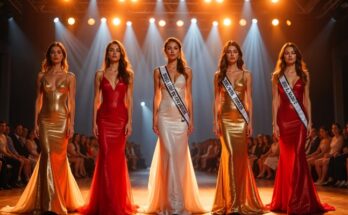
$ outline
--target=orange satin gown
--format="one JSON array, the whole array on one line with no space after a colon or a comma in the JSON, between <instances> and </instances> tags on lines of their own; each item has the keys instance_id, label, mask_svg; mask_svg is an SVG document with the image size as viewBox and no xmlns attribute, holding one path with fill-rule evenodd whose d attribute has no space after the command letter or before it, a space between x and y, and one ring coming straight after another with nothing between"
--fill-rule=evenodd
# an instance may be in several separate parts
<instances>
[{"instance_id":1,"label":"orange satin gown","mask_svg":"<svg viewBox=\"0 0 348 215\"><path fill-rule=\"evenodd\" d=\"M28 213L39 214L45 211L52 211L58 214L66 214L75 210L84 204L83 198L76 182L70 168L67 157L67 150L68 138L66 135L69 113L67 105L69 90L68 76L74 74L68 73L66 78L62 82L57 84L54 88L43 76L41 84L43 95L43 102L39 117L39 136L41 147L41 153L31 177L17 204L13 207L8 206L1 209L1 212L20 213Z\"/></svg>"},{"instance_id":2,"label":"orange satin gown","mask_svg":"<svg viewBox=\"0 0 348 215\"><path fill-rule=\"evenodd\" d=\"M221 107L221 116L219 122L222 133L220 139L222 146L222 150L216 188L215 198L212 210L214 214L227 214L231 213L250 214L257 214L264 213L265 208L259 196L258 190L255 183L253 172L249 165L247 149L247 125L242 116L234 104L224 87L221 87L220 95ZM233 83L234 89L243 104L245 99L246 85L243 72L242 78Z\"/></svg>"}]
</instances>

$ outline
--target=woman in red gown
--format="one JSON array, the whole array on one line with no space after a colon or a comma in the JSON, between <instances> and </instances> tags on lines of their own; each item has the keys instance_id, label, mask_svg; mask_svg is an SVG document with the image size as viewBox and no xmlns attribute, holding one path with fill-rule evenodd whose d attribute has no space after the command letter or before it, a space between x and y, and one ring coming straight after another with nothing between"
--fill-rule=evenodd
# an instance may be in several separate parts
<instances>
[{"instance_id":1,"label":"woman in red gown","mask_svg":"<svg viewBox=\"0 0 348 215\"><path fill-rule=\"evenodd\" d=\"M131 125L132 121L132 103L133 81L133 73L130 69L125 50L120 41L112 41L107 45L104 62L104 68L96 73L95 80L95 90L93 118L93 131L99 142L99 152L91 187L89 203L80 211L84 214L97 215L119 215L132 214L136 212L136 207L133 202L125 155L125 145L127 137L131 134L132 129Z\"/></svg>"},{"instance_id":2,"label":"woman in red gown","mask_svg":"<svg viewBox=\"0 0 348 215\"><path fill-rule=\"evenodd\" d=\"M309 75L307 71L300 52L294 43L286 43L282 48L280 52L276 68L272 79L273 87L273 130L275 135L279 137L280 151L280 158L276 176L272 201L269 208L273 211L281 211L290 214L308 214L321 213L330 210L334 210L334 208L325 204L321 204L309 171L304 150L306 138L311 128L311 105L309 95ZM308 121L307 129L300 119L278 80L283 75L285 76L296 98L307 117Z\"/></svg>"}]
</instances>

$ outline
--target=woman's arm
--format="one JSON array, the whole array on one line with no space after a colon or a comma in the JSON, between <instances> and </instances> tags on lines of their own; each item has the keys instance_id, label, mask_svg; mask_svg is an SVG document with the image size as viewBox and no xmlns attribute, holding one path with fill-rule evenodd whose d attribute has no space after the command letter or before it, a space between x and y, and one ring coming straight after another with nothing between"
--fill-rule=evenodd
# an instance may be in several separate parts
<instances>
[{"instance_id":1,"label":"woman's arm","mask_svg":"<svg viewBox=\"0 0 348 215\"><path fill-rule=\"evenodd\" d=\"M187 74L186 87L185 98L187 106L188 112L190 119L190 121L188 127L188 134L190 134L193 132L194 126L194 121L193 116L194 118L193 110L192 93L192 70L189 68L187 68L185 69Z\"/></svg>"},{"instance_id":2,"label":"woman's arm","mask_svg":"<svg viewBox=\"0 0 348 215\"><path fill-rule=\"evenodd\" d=\"M221 107L220 93L218 79L218 71L217 71L214 76L214 97L213 114L214 115L213 118L214 118L213 125L214 132L217 137L219 137L221 134L220 125L219 127L219 122Z\"/></svg>"},{"instance_id":3,"label":"woman's arm","mask_svg":"<svg viewBox=\"0 0 348 215\"><path fill-rule=\"evenodd\" d=\"M42 89L42 84L41 82L44 75L43 71L42 73L41 71L38 75L36 82L36 92L35 109L34 124L34 128L35 134L38 138L39 134L39 132L38 117L42 107L42 98L43 94Z\"/></svg>"},{"instance_id":4,"label":"woman's arm","mask_svg":"<svg viewBox=\"0 0 348 215\"><path fill-rule=\"evenodd\" d=\"M132 134L132 121L133 103L133 98L134 74L131 70L129 80L126 97L126 103L128 114L128 121L126 127L125 134L127 138Z\"/></svg>"},{"instance_id":5,"label":"woman's arm","mask_svg":"<svg viewBox=\"0 0 348 215\"><path fill-rule=\"evenodd\" d=\"M304 96L303 99L303 103L304 107L306 110L308 119L307 132L307 136L309 136L312 124L311 107L311 103L309 93L310 79L308 74L307 76L307 82L305 86Z\"/></svg>"},{"instance_id":6,"label":"woman's arm","mask_svg":"<svg viewBox=\"0 0 348 215\"><path fill-rule=\"evenodd\" d=\"M273 81L272 82L272 114L273 118L272 122L273 126L273 132L276 137L279 138L279 128L277 122L277 114L280 102L279 98L278 87L277 82Z\"/></svg>"},{"instance_id":7,"label":"woman's arm","mask_svg":"<svg viewBox=\"0 0 348 215\"><path fill-rule=\"evenodd\" d=\"M245 73L246 77L246 86L247 84L246 93L246 108L249 115L248 132L248 136L252 136L253 130L253 112L252 95L252 77L250 72L247 72Z\"/></svg>"},{"instance_id":8,"label":"woman's arm","mask_svg":"<svg viewBox=\"0 0 348 215\"><path fill-rule=\"evenodd\" d=\"M94 90L93 115L93 132L95 137L97 137L99 135L98 131L97 122L96 124L97 118L97 112L100 106L101 102L101 96L100 83L103 75L103 71L97 71L95 76L94 85Z\"/></svg>"},{"instance_id":9,"label":"woman's arm","mask_svg":"<svg viewBox=\"0 0 348 215\"><path fill-rule=\"evenodd\" d=\"M69 117L69 126L68 128L67 135L70 139L73 136L74 132L74 127L75 109L75 104L76 86L76 79L74 74L73 73L69 73L68 75L69 83L69 94L68 99Z\"/></svg>"},{"instance_id":10,"label":"woman's arm","mask_svg":"<svg viewBox=\"0 0 348 215\"><path fill-rule=\"evenodd\" d=\"M159 69L155 69L153 79L154 77L154 91L153 108L153 131L158 135L159 135L158 124L158 112L161 99L161 91L160 80L160 76Z\"/></svg>"}]
</instances>

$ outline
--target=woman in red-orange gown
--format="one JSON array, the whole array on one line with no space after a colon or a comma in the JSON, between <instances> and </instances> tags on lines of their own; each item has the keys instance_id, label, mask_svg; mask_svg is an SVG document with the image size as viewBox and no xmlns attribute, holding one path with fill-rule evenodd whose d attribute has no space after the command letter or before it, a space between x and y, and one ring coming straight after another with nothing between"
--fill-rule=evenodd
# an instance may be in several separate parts
<instances>
[{"instance_id":1,"label":"woman in red-orange gown","mask_svg":"<svg viewBox=\"0 0 348 215\"><path fill-rule=\"evenodd\" d=\"M308 167L304 150L306 138L311 127L311 106L309 96L309 75L307 71L300 52L296 45L292 43L286 43L282 48L280 52L278 62L273 77L273 130L275 135L279 137L280 151L280 158L276 176L272 201L269 208L273 211L281 211L290 214L309 214L322 213L330 210L334 210L334 208L326 204L321 203L312 180ZM278 78L283 75L285 76L308 120L307 129L300 119L279 82Z\"/></svg>"},{"instance_id":2,"label":"woman in red-orange gown","mask_svg":"<svg viewBox=\"0 0 348 215\"><path fill-rule=\"evenodd\" d=\"M137 208L133 202L125 155L125 150L126 138L131 134L132 110L133 73L130 69L125 50L122 44L118 41L112 41L107 45L104 62L104 68L96 73L95 80L95 88L93 124L93 129L94 135L98 137L99 145L99 152L90 192L89 202L85 207L80 210L82 214L95 215L123 215L136 213Z\"/></svg>"}]
</instances>

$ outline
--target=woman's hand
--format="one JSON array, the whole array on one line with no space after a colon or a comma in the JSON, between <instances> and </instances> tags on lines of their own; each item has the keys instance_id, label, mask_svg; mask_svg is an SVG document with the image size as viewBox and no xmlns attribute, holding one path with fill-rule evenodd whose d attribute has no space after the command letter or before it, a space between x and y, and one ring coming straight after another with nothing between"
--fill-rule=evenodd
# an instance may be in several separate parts
<instances>
[{"instance_id":1,"label":"woman's hand","mask_svg":"<svg viewBox=\"0 0 348 215\"><path fill-rule=\"evenodd\" d=\"M155 134L159 136L158 122L158 118L156 117L154 117L153 122L153 130Z\"/></svg>"},{"instance_id":2,"label":"woman's hand","mask_svg":"<svg viewBox=\"0 0 348 215\"><path fill-rule=\"evenodd\" d=\"M132 126L130 122L128 122L125 128L125 133L127 139L132 133Z\"/></svg>"},{"instance_id":3,"label":"woman's hand","mask_svg":"<svg viewBox=\"0 0 348 215\"><path fill-rule=\"evenodd\" d=\"M190 120L188 124L188 135L191 135L193 133L194 127L193 121Z\"/></svg>"},{"instance_id":4,"label":"woman's hand","mask_svg":"<svg viewBox=\"0 0 348 215\"><path fill-rule=\"evenodd\" d=\"M247 132L247 136L250 137L252 136L253 132L253 127L251 123L250 122L247 126L247 130L248 128Z\"/></svg>"},{"instance_id":5,"label":"woman's hand","mask_svg":"<svg viewBox=\"0 0 348 215\"><path fill-rule=\"evenodd\" d=\"M218 123L216 122L213 123L213 128L214 134L218 137L220 137L221 133L220 127Z\"/></svg>"},{"instance_id":6,"label":"woman's hand","mask_svg":"<svg viewBox=\"0 0 348 215\"><path fill-rule=\"evenodd\" d=\"M36 123L34 127L34 132L37 139L39 136L39 127Z\"/></svg>"},{"instance_id":7,"label":"woman's hand","mask_svg":"<svg viewBox=\"0 0 348 215\"><path fill-rule=\"evenodd\" d=\"M277 123L274 123L273 128L273 133L277 139L278 137L279 139L280 134L279 129L279 125L278 127Z\"/></svg>"},{"instance_id":8,"label":"woman's hand","mask_svg":"<svg viewBox=\"0 0 348 215\"><path fill-rule=\"evenodd\" d=\"M93 127L93 133L95 137L98 137L99 135L98 127L97 124L94 124Z\"/></svg>"},{"instance_id":9,"label":"woman's hand","mask_svg":"<svg viewBox=\"0 0 348 215\"><path fill-rule=\"evenodd\" d=\"M67 130L67 136L68 138L72 138L74 134L74 126L73 125L69 125L69 126Z\"/></svg>"}]
</instances>

